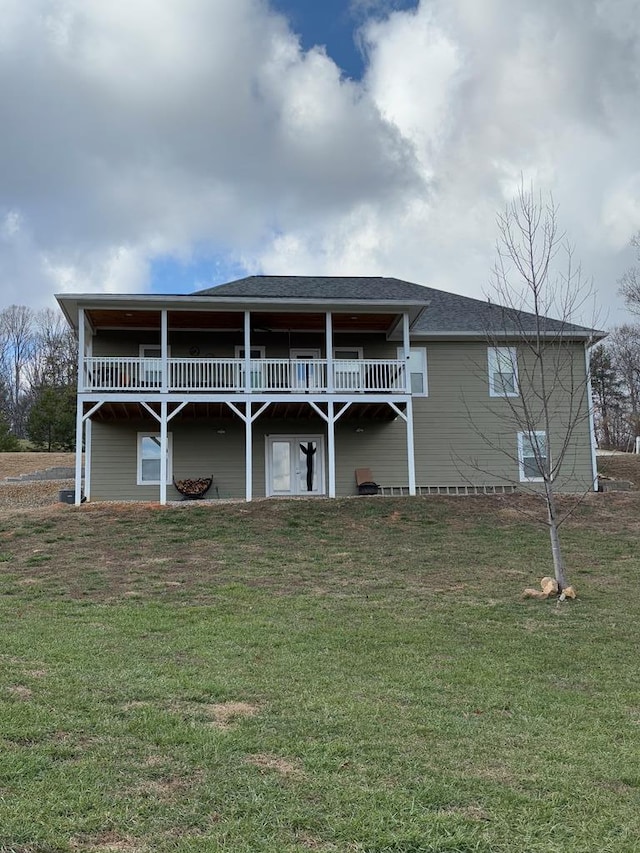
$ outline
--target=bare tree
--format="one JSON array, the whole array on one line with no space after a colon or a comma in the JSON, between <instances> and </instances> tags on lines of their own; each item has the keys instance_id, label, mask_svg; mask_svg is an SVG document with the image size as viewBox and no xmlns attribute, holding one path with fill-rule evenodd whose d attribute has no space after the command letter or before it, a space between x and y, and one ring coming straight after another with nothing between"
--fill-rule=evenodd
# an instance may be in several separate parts
<instances>
[{"instance_id":1,"label":"bare tree","mask_svg":"<svg viewBox=\"0 0 640 853\"><path fill-rule=\"evenodd\" d=\"M637 256L638 264L631 267L625 272L619 281L620 286L619 291L625 299L627 306L633 313L640 314L640 231L630 240L631 244L637 251Z\"/></svg>"},{"instance_id":2,"label":"bare tree","mask_svg":"<svg viewBox=\"0 0 640 853\"><path fill-rule=\"evenodd\" d=\"M557 493L575 483L578 448L588 431L590 411L589 378L584 349L593 335L597 338L603 335L573 322L577 314L586 308L593 289L584 282L580 266L574 264L571 248L557 226L557 209L552 199L546 200L521 186L515 199L497 219L498 229L497 256L492 275L492 304L488 316L487 342L494 357L490 382L505 402L503 411L518 442L504 441L479 430L482 439L511 460L518 475L513 482L541 498L545 506L545 522L549 532L555 577L561 592L569 585L558 531L576 504L559 509Z\"/></svg>"},{"instance_id":3,"label":"bare tree","mask_svg":"<svg viewBox=\"0 0 640 853\"><path fill-rule=\"evenodd\" d=\"M60 388L75 385L77 370L77 344L74 334L60 313L46 307L34 315L34 330L31 357L26 369L26 373L31 388L51 387Z\"/></svg>"},{"instance_id":4,"label":"bare tree","mask_svg":"<svg viewBox=\"0 0 640 853\"><path fill-rule=\"evenodd\" d=\"M33 352L33 311L25 306L12 305L0 311L0 355L2 359L1 369L8 391L9 414L12 431L19 437L23 434L25 409L27 400L25 393L27 386L26 369Z\"/></svg>"}]
</instances>

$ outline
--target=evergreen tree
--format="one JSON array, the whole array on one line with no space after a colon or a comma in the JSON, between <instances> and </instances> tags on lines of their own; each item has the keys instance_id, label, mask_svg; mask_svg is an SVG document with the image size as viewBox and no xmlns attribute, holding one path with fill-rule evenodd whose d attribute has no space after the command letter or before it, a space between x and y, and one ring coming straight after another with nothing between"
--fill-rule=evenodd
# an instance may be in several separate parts
<instances>
[{"instance_id":1,"label":"evergreen tree","mask_svg":"<svg viewBox=\"0 0 640 853\"><path fill-rule=\"evenodd\" d=\"M68 451L73 449L75 445L75 388L71 386L59 387L41 386L36 392L27 421L27 433L29 438L36 447L50 452L54 450Z\"/></svg>"},{"instance_id":2,"label":"evergreen tree","mask_svg":"<svg viewBox=\"0 0 640 853\"><path fill-rule=\"evenodd\" d=\"M11 432L8 420L4 414L5 413L0 412L0 452L17 451L21 448L20 447L18 440Z\"/></svg>"}]
</instances>

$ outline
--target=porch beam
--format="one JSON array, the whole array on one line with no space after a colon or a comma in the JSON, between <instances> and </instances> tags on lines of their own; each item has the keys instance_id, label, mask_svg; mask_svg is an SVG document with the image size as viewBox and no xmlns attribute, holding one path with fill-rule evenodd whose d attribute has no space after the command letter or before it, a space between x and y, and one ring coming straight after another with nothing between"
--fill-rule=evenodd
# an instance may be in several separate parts
<instances>
[{"instance_id":1,"label":"porch beam","mask_svg":"<svg viewBox=\"0 0 640 853\"><path fill-rule=\"evenodd\" d=\"M337 421L347 410L351 405L351 402L346 402L339 410L335 415L334 421Z\"/></svg>"},{"instance_id":2,"label":"porch beam","mask_svg":"<svg viewBox=\"0 0 640 853\"><path fill-rule=\"evenodd\" d=\"M187 406L189 401L183 401L170 413L168 414L167 419L168 422L172 420L185 406Z\"/></svg>"},{"instance_id":3,"label":"porch beam","mask_svg":"<svg viewBox=\"0 0 640 853\"><path fill-rule=\"evenodd\" d=\"M393 411L406 422L407 421L407 417L406 413L401 410L394 402L390 401L389 400L388 404Z\"/></svg>"},{"instance_id":4,"label":"porch beam","mask_svg":"<svg viewBox=\"0 0 640 853\"><path fill-rule=\"evenodd\" d=\"M144 401L137 401L156 421L161 422L161 415L159 415ZM162 406L162 402L166 401L160 401Z\"/></svg>"},{"instance_id":5,"label":"porch beam","mask_svg":"<svg viewBox=\"0 0 640 853\"><path fill-rule=\"evenodd\" d=\"M253 423L269 406L271 402L264 402L259 408L256 412L250 415L250 422Z\"/></svg>"},{"instance_id":6,"label":"porch beam","mask_svg":"<svg viewBox=\"0 0 640 853\"><path fill-rule=\"evenodd\" d=\"M93 406L88 412L83 415L83 421L88 421L94 413L100 409L103 404L103 401L100 401Z\"/></svg>"},{"instance_id":7,"label":"porch beam","mask_svg":"<svg viewBox=\"0 0 640 853\"><path fill-rule=\"evenodd\" d=\"M329 414L322 411L318 404L313 401L309 401L310 407L327 423L329 423Z\"/></svg>"},{"instance_id":8,"label":"porch beam","mask_svg":"<svg viewBox=\"0 0 640 853\"><path fill-rule=\"evenodd\" d=\"M240 418L246 424L247 418L246 414L241 411L235 404L229 401L225 401L226 405Z\"/></svg>"}]
</instances>

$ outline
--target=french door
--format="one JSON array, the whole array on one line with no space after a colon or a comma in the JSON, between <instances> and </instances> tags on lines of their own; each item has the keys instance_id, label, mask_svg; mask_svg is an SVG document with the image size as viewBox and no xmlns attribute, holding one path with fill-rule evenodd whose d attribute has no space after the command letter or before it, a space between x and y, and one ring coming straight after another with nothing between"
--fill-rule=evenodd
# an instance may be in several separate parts
<instances>
[{"instance_id":1,"label":"french door","mask_svg":"<svg viewBox=\"0 0 640 853\"><path fill-rule=\"evenodd\" d=\"M266 492L268 496L325 495L324 476L324 443L322 435L271 435L266 438Z\"/></svg>"}]
</instances>

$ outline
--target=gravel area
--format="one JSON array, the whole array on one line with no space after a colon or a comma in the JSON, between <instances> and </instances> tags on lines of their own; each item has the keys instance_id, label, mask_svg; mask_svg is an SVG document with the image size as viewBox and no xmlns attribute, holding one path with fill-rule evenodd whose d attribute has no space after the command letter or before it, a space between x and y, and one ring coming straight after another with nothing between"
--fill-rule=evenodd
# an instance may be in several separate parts
<instances>
[{"instance_id":1,"label":"gravel area","mask_svg":"<svg viewBox=\"0 0 640 853\"><path fill-rule=\"evenodd\" d=\"M74 480L42 480L36 482L14 483L0 482L0 513L5 514L10 511L46 507L58 502L60 490L74 488Z\"/></svg>"}]
</instances>

